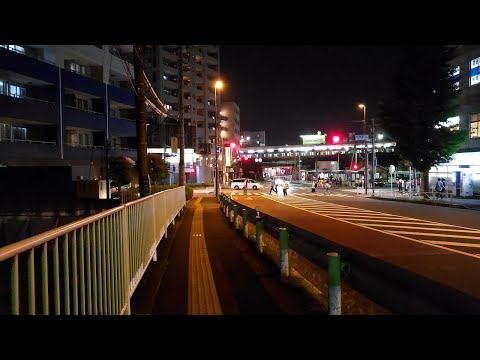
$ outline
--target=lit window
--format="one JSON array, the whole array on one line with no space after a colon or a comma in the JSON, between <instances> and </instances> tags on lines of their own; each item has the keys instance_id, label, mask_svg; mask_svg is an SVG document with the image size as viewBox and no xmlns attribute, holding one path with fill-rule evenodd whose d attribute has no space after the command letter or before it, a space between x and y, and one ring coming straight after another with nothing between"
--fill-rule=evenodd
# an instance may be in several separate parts
<instances>
[{"instance_id":1,"label":"lit window","mask_svg":"<svg viewBox=\"0 0 480 360\"><path fill-rule=\"evenodd\" d=\"M8 50L16 52L21 54L25 54L25 48L21 46L17 45L0 45L0 47L2 47L8 49Z\"/></svg>"},{"instance_id":2,"label":"lit window","mask_svg":"<svg viewBox=\"0 0 480 360\"><path fill-rule=\"evenodd\" d=\"M471 61L470 80L470 86L476 85L476 84L480 83L480 57Z\"/></svg>"},{"instance_id":3,"label":"lit window","mask_svg":"<svg viewBox=\"0 0 480 360\"><path fill-rule=\"evenodd\" d=\"M434 127L438 128L442 127L440 126L451 128L449 129L453 131L455 130L459 130L460 117L459 116L455 116L455 117L448 118L445 122L439 122L439 124Z\"/></svg>"},{"instance_id":4,"label":"lit window","mask_svg":"<svg viewBox=\"0 0 480 360\"><path fill-rule=\"evenodd\" d=\"M21 87L16 85L10 84L10 96L20 98L24 98L25 96L25 88Z\"/></svg>"},{"instance_id":5,"label":"lit window","mask_svg":"<svg viewBox=\"0 0 480 360\"><path fill-rule=\"evenodd\" d=\"M471 121L470 128L470 136L471 138L475 138L480 137L480 114L478 113L476 114L472 114L470 117L470 123Z\"/></svg>"},{"instance_id":6,"label":"lit window","mask_svg":"<svg viewBox=\"0 0 480 360\"><path fill-rule=\"evenodd\" d=\"M452 77L458 77L460 74L460 66L458 66L454 68L452 75Z\"/></svg>"}]
</instances>

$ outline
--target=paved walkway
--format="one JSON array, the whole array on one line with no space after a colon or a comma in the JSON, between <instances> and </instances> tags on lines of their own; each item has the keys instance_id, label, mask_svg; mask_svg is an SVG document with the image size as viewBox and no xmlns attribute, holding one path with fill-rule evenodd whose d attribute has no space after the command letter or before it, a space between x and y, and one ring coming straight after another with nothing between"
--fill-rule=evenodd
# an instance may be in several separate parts
<instances>
[{"instance_id":1,"label":"paved walkway","mask_svg":"<svg viewBox=\"0 0 480 360\"><path fill-rule=\"evenodd\" d=\"M249 242L227 221L216 200L211 194L204 194L188 202L186 210L169 233L169 237L161 241L158 250L158 261L151 264L132 299L132 314L179 315L222 315L255 314L326 314L324 310L301 290L280 279L279 269L269 260L256 252L254 244Z\"/></svg>"}]
</instances>

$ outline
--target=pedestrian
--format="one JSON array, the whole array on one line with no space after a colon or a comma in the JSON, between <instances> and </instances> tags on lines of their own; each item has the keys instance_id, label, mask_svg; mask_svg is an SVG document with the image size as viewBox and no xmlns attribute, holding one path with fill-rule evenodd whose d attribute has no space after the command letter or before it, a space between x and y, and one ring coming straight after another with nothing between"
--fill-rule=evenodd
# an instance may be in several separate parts
<instances>
[{"instance_id":1,"label":"pedestrian","mask_svg":"<svg viewBox=\"0 0 480 360\"><path fill-rule=\"evenodd\" d=\"M276 187L275 180L276 179L272 179L270 189L269 195L270 194L272 193L273 190L275 193L278 193L278 191Z\"/></svg>"},{"instance_id":2,"label":"pedestrian","mask_svg":"<svg viewBox=\"0 0 480 360\"><path fill-rule=\"evenodd\" d=\"M244 189L244 194L247 194L248 178L246 178L244 182L244 186L243 191Z\"/></svg>"},{"instance_id":3,"label":"pedestrian","mask_svg":"<svg viewBox=\"0 0 480 360\"><path fill-rule=\"evenodd\" d=\"M438 178L435 189L437 193L436 198L441 198L443 197L442 193L444 192L444 183L441 178Z\"/></svg>"},{"instance_id":4,"label":"pedestrian","mask_svg":"<svg viewBox=\"0 0 480 360\"><path fill-rule=\"evenodd\" d=\"M283 182L282 187L284 196L287 196L287 191L288 185L286 181L284 179Z\"/></svg>"},{"instance_id":5,"label":"pedestrian","mask_svg":"<svg viewBox=\"0 0 480 360\"><path fill-rule=\"evenodd\" d=\"M315 190L316 186L316 182L317 181L313 180L311 186L311 192L313 193L317 192Z\"/></svg>"}]
</instances>

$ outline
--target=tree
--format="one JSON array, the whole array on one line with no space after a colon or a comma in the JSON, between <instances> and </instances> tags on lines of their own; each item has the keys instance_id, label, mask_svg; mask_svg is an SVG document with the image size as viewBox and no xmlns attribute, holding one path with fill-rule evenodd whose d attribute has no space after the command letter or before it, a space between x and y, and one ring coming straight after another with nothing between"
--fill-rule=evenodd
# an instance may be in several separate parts
<instances>
[{"instance_id":1,"label":"tree","mask_svg":"<svg viewBox=\"0 0 480 360\"><path fill-rule=\"evenodd\" d=\"M467 136L465 131L451 129L440 124L447 119L457 115L459 90L455 84L457 80L452 76L453 70L450 65L451 60L455 57L455 46L409 46L404 48L404 58L394 78L393 89L393 97L389 100L380 104L380 123L396 141L396 150L402 159L411 161L414 167L423 173L423 190L428 193L428 172L432 167L442 163L449 162Z\"/></svg>"},{"instance_id":2,"label":"tree","mask_svg":"<svg viewBox=\"0 0 480 360\"><path fill-rule=\"evenodd\" d=\"M163 179L167 178L169 175L169 171L168 164L162 159L160 157L149 155L149 172L151 180L154 183L159 182Z\"/></svg>"},{"instance_id":3,"label":"tree","mask_svg":"<svg viewBox=\"0 0 480 360\"><path fill-rule=\"evenodd\" d=\"M128 184L133 180L132 174L132 170L133 166L127 158L123 157L114 157L110 159L110 175L111 179L115 181L118 191L120 191L121 186Z\"/></svg>"}]
</instances>

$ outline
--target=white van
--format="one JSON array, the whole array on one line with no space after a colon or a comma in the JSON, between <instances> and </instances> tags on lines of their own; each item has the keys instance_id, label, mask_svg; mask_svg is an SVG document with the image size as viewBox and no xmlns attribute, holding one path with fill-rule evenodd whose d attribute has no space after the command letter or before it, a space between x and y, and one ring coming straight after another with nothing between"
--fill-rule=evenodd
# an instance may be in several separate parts
<instances>
[{"instance_id":1,"label":"white van","mask_svg":"<svg viewBox=\"0 0 480 360\"><path fill-rule=\"evenodd\" d=\"M243 189L244 187L245 182L245 178L236 178L238 179L233 179L231 183L231 188L236 190ZM252 179L248 179L247 185L247 189L251 189L255 190L263 188L262 184Z\"/></svg>"}]
</instances>

